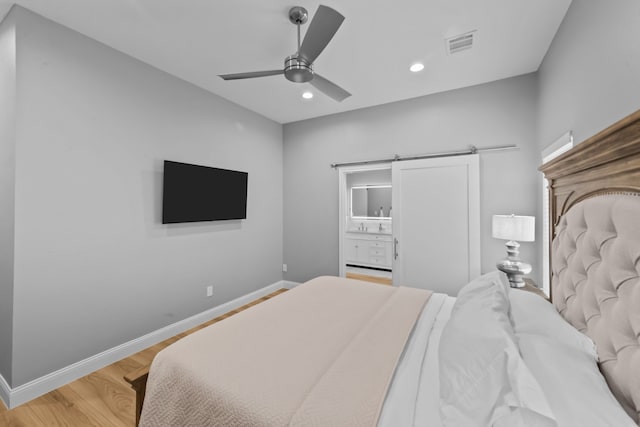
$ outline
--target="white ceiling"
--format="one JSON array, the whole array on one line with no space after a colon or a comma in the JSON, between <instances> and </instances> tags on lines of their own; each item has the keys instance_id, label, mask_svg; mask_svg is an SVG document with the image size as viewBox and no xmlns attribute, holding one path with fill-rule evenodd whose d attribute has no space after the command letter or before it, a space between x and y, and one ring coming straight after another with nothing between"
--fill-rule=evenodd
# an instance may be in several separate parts
<instances>
[{"instance_id":1,"label":"white ceiling","mask_svg":"<svg viewBox=\"0 0 640 427\"><path fill-rule=\"evenodd\" d=\"M333 39L314 64L315 71L353 94L340 104L318 92L308 83L293 83L280 76L237 81L223 81L218 74L277 69L283 67L284 58L296 51L296 28L288 21L288 10L297 4L308 9L311 20L320 2L305 0L17 0L18 4L77 31L278 122L285 123L396 101L497 80L536 71L540 65L569 6L571 0L327 0L321 2L345 15L345 20ZM445 38L476 30L475 48L449 56L445 50ZM410 73L407 68L416 61L424 62L426 68L420 73ZM14 1L0 0L0 17L7 13ZM312 100L301 99L302 92L310 89L317 94Z\"/></svg>"}]
</instances>

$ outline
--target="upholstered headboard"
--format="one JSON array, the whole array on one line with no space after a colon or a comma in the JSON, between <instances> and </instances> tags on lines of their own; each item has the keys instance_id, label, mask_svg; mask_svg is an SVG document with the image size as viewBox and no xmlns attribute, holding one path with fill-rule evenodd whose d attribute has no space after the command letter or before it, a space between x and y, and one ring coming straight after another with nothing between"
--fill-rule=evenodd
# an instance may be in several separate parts
<instances>
[{"instance_id":1,"label":"upholstered headboard","mask_svg":"<svg viewBox=\"0 0 640 427\"><path fill-rule=\"evenodd\" d=\"M540 168L548 179L550 188L551 250L551 292L554 305L564 318L575 327L589 336L596 344L600 361L600 368L613 393L627 412L638 423L640 419L640 110L587 140Z\"/></svg>"}]
</instances>

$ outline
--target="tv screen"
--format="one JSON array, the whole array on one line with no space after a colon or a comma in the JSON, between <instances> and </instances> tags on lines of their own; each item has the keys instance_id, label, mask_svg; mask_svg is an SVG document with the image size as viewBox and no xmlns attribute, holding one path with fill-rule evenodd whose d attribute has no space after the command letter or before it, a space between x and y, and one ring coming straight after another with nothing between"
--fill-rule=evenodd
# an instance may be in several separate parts
<instances>
[{"instance_id":1,"label":"tv screen","mask_svg":"<svg viewBox=\"0 0 640 427\"><path fill-rule=\"evenodd\" d=\"M190 222L239 219L246 219L247 189L248 173L243 172L189 164L164 160L162 224Z\"/></svg>"}]
</instances>

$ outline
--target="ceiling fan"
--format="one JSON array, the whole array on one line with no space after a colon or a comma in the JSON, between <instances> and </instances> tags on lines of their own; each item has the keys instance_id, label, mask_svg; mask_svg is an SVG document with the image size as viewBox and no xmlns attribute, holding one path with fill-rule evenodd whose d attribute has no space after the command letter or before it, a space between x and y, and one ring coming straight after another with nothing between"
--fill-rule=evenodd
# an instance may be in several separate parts
<instances>
[{"instance_id":1,"label":"ceiling fan","mask_svg":"<svg viewBox=\"0 0 640 427\"><path fill-rule=\"evenodd\" d=\"M313 71L313 63L334 36L344 20L344 16L330 7L320 5L312 20L301 44L300 39L300 26L308 21L308 13L305 8L298 6L291 8L289 12L289 20L297 26L298 44L297 52L285 58L284 69L219 75L223 80L233 80L263 77L282 74L290 81L298 83L308 82L321 92L339 102L350 96L350 93Z\"/></svg>"}]
</instances>

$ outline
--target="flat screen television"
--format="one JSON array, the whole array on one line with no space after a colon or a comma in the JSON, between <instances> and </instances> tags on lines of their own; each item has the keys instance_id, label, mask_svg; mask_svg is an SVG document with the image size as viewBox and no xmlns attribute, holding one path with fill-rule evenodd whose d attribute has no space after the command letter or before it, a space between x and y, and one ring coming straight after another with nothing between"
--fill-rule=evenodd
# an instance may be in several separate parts
<instances>
[{"instance_id":1,"label":"flat screen television","mask_svg":"<svg viewBox=\"0 0 640 427\"><path fill-rule=\"evenodd\" d=\"M221 220L246 219L247 193L248 174L249 173L164 160L162 224Z\"/></svg>"}]
</instances>

